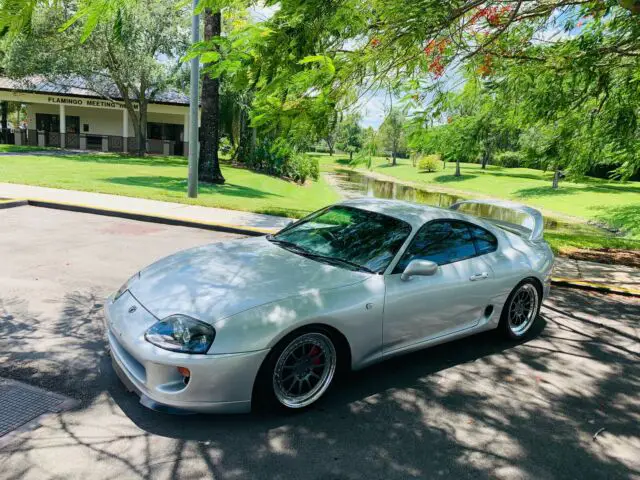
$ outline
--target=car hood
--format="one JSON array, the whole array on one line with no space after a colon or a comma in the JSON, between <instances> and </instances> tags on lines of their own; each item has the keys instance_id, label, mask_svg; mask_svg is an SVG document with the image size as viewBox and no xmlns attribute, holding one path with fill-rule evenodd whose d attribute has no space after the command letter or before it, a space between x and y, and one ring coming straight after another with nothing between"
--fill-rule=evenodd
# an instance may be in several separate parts
<instances>
[{"instance_id":1,"label":"car hood","mask_svg":"<svg viewBox=\"0 0 640 480\"><path fill-rule=\"evenodd\" d=\"M179 313L213 324L217 321L253 307L295 295L353 284L365 280L369 274L349 270L318 262L290 252L270 242L263 237L211 244L179 252L163 259L142 270L139 278L130 284L129 290L144 307L159 319Z\"/></svg>"}]
</instances>

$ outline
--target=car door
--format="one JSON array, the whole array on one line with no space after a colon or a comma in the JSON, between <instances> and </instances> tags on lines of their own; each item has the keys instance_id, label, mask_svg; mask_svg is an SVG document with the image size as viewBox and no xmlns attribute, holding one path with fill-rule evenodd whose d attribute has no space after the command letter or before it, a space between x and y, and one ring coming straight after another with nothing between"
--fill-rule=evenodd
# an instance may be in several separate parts
<instances>
[{"instance_id":1,"label":"car door","mask_svg":"<svg viewBox=\"0 0 640 480\"><path fill-rule=\"evenodd\" d=\"M383 321L383 347L385 355L435 338L473 327L481 320L490 301L493 273L490 265L477 247L470 225L465 222L453 220L437 220L426 223L416 234L391 273L385 276L386 287L385 306ZM433 276L414 276L403 282L401 274L412 259L432 260L440 266Z\"/></svg>"}]
</instances>

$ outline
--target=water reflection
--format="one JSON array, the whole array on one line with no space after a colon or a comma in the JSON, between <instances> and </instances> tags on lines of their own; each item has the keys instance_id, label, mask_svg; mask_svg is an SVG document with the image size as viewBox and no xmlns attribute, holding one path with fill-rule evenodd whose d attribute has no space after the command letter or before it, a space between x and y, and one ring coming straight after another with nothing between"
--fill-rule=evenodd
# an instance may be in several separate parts
<instances>
[{"instance_id":1,"label":"water reflection","mask_svg":"<svg viewBox=\"0 0 640 480\"><path fill-rule=\"evenodd\" d=\"M435 192L416 188L389 181L380 180L349 170L340 170L333 174L337 186L347 198L359 197L363 196L408 201L446 208L458 201L466 199L464 197L440 192ZM488 205L476 206L464 206L460 211L482 217L497 219L526 226L527 215L514 212L508 209ZM605 235L611 235L604 230L585 223L573 223L567 222L544 216L544 230L562 233Z\"/></svg>"}]
</instances>

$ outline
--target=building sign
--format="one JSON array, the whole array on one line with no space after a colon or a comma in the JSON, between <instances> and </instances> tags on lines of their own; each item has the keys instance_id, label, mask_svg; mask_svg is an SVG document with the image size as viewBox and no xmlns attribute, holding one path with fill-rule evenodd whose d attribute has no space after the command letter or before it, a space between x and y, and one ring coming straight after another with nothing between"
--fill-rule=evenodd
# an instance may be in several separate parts
<instances>
[{"instance_id":1,"label":"building sign","mask_svg":"<svg viewBox=\"0 0 640 480\"><path fill-rule=\"evenodd\" d=\"M68 105L75 106L80 106L104 108L119 109L126 109L124 102L116 102L107 100L71 97L55 97L49 96L47 99L47 103ZM139 105L134 102L134 109L138 110Z\"/></svg>"}]
</instances>

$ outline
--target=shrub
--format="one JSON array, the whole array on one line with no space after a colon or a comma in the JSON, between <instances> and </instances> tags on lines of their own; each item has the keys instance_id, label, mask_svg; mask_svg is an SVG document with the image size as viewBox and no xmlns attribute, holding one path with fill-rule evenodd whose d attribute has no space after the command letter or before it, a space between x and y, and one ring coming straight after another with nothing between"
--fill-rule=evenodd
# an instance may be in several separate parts
<instances>
[{"instance_id":1,"label":"shrub","mask_svg":"<svg viewBox=\"0 0 640 480\"><path fill-rule=\"evenodd\" d=\"M316 181L319 177L319 163L317 158L298 152L283 138L279 138L274 140L265 139L257 145L247 165L251 169L264 172L273 175L291 179L299 183L303 183L310 177Z\"/></svg>"},{"instance_id":2,"label":"shrub","mask_svg":"<svg viewBox=\"0 0 640 480\"><path fill-rule=\"evenodd\" d=\"M496 154L493 160L493 164L499 166L510 168L515 168L523 166L524 160L524 156L522 152L518 151L504 151Z\"/></svg>"},{"instance_id":3,"label":"shrub","mask_svg":"<svg viewBox=\"0 0 640 480\"><path fill-rule=\"evenodd\" d=\"M226 155L230 153L232 149L232 146L230 140L226 137L221 137L219 143L219 150L222 154Z\"/></svg>"},{"instance_id":4,"label":"shrub","mask_svg":"<svg viewBox=\"0 0 640 480\"><path fill-rule=\"evenodd\" d=\"M310 177L316 181L319 177L319 163L317 158L303 153L295 153L289 160L287 163L287 169L288 171L286 176L301 184L305 183L306 179Z\"/></svg>"},{"instance_id":5,"label":"shrub","mask_svg":"<svg viewBox=\"0 0 640 480\"><path fill-rule=\"evenodd\" d=\"M441 156L438 154L433 154L431 155L422 156L417 159L417 166L419 171L424 171L431 172L435 171L439 168L439 164L441 160Z\"/></svg>"}]
</instances>

